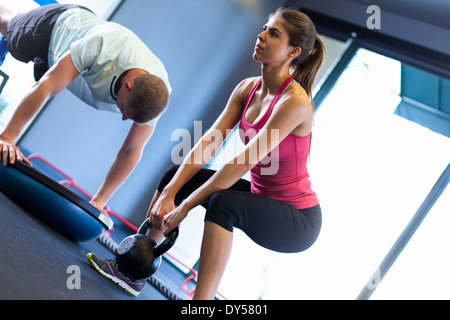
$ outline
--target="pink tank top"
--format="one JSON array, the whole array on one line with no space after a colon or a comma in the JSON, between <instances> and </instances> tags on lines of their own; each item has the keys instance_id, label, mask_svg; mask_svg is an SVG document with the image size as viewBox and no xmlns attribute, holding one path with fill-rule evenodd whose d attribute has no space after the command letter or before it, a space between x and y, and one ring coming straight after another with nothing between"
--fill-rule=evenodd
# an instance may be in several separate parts
<instances>
[{"instance_id":1,"label":"pink tank top","mask_svg":"<svg viewBox=\"0 0 450 320\"><path fill-rule=\"evenodd\" d=\"M310 142L310 135L303 137L289 134L279 145L251 170L251 193L260 194L278 200L284 201L298 209L302 209L312 207L319 204L317 196L311 189L311 185L307 168L307 159L309 154ZM262 79L259 80L249 93L241 119L239 129L240 137L244 144L247 144L263 127L269 118L277 101L294 79L290 76L283 84L278 91L271 104L261 119L252 124L248 123L245 118L248 107L256 91L261 83Z\"/></svg>"}]
</instances>

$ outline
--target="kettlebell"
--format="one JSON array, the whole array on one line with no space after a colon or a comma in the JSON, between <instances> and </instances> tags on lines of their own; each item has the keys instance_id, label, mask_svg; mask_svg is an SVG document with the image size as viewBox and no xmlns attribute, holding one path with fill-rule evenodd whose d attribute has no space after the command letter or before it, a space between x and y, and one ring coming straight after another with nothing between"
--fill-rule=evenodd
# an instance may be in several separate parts
<instances>
[{"instance_id":1,"label":"kettlebell","mask_svg":"<svg viewBox=\"0 0 450 320\"><path fill-rule=\"evenodd\" d=\"M148 232L151 228L148 218L141 225L136 234L127 237L119 244L116 256L116 262L118 265L120 273L121 272L133 280L141 280L149 277L156 272L161 263L161 255L168 251L174 244L178 236L179 230L178 226L173 229L159 245L157 245L156 241L147 235Z\"/></svg>"}]
</instances>

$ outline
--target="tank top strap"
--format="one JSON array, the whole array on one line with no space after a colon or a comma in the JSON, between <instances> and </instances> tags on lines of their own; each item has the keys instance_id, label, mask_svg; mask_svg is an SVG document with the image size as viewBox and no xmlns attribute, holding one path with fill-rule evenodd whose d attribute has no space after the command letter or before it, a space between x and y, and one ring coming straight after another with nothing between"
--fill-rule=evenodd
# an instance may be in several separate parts
<instances>
[{"instance_id":1,"label":"tank top strap","mask_svg":"<svg viewBox=\"0 0 450 320\"><path fill-rule=\"evenodd\" d=\"M270 107L269 105L268 113L270 114L275 105L278 101L279 99L285 92L289 86L289 85L293 80L293 78L292 77L288 77L279 89L277 93L272 101Z\"/></svg>"},{"instance_id":2,"label":"tank top strap","mask_svg":"<svg viewBox=\"0 0 450 320\"><path fill-rule=\"evenodd\" d=\"M261 77L254 86L251 90L247 98L245 105L243 114L245 115L245 114L252 99L256 91L260 85L262 81L262 77Z\"/></svg>"},{"instance_id":3,"label":"tank top strap","mask_svg":"<svg viewBox=\"0 0 450 320\"><path fill-rule=\"evenodd\" d=\"M293 80L293 78L292 77L288 77L283 83L277 92L269 107L263 116L258 122L253 124L249 124L249 125L253 126L257 126L259 124L264 124L270 116L274 107L278 101L280 97L287 89L289 85ZM241 123L245 123L244 122L248 124L245 119L245 115L252 99L256 91L260 85L262 81L262 77L261 77L254 86L251 90L247 98L245 105L244 110L241 117Z\"/></svg>"}]
</instances>

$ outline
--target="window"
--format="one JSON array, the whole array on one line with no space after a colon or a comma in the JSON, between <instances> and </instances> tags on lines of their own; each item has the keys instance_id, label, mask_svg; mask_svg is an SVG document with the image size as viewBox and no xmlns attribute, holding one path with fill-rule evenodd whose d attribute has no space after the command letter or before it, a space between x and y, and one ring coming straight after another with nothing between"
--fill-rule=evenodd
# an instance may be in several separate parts
<instances>
[{"instance_id":1,"label":"window","mask_svg":"<svg viewBox=\"0 0 450 320\"><path fill-rule=\"evenodd\" d=\"M396 115L395 111L402 100L402 70L405 66L397 61L364 49L359 49L317 111L315 117L314 139L309 167L313 187L320 199L323 211L323 227L318 242L306 252L292 255L279 254L266 273L267 287L262 297L266 299L355 299L408 223L448 164L450 157L450 139L425 127ZM447 271L450 267L450 259L441 253L450 251L450 244L446 239L445 226L449 225L448 209L450 205L449 188L447 188L405 249L372 296L373 299L448 299L449 295L445 288L450 284L450 277Z\"/></svg>"},{"instance_id":2,"label":"window","mask_svg":"<svg viewBox=\"0 0 450 320\"><path fill-rule=\"evenodd\" d=\"M407 65L402 65L401 70L401 89L402 101L397 108L395 113L407 119L420 124L430 129L446 136L450 138L450 81L445 79L421 70Z\"/></svg>"}]
</instances>

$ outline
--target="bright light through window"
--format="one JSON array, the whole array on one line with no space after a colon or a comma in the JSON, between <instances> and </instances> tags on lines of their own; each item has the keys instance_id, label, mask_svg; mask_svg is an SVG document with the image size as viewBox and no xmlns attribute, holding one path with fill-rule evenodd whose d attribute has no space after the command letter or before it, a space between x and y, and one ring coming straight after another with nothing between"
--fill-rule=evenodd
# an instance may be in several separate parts
<instances>
[{"instance_id":1,"label":"bright light through window","mask_svg":"<svg viewBox=\"0 0 450 320\"><path fill-rule=\"evenodd\" d=\"M400 101L400 62L360 49L316 113L312 153L309 167L313 186L319 196L323 211L323 229L318 241L308 252L291 255L279 255L269 271L267 290L263 297L267 299L355 299L417 210L449 162L450 156L450 139L393 114ZM448 234L450 199L450 191L446 190L429 214L407 247L373 294L371 299L450 299L447 288L450 284L450 263Z\"/></svg>"}]
</instances>

